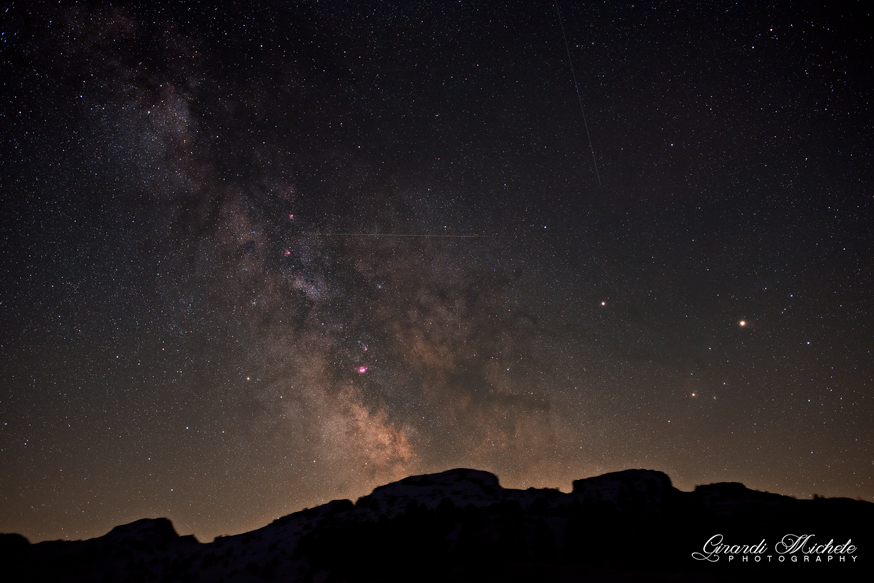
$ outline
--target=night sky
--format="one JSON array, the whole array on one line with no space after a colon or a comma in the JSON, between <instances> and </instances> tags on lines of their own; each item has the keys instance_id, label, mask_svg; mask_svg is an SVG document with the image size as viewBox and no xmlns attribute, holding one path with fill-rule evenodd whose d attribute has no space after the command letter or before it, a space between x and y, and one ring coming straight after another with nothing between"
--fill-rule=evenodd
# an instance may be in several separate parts
<instances>
[{"instance_id":1,"label":"night sky","mask_svg":"<svg viewBox=\"0 0 874 583\"><path fill-rule=\"evenodd\" d=\"M467 467L492 471L506 487L570 487L571 480L628 468L664 470L681 490L722 480L803 498L818 494L874 500L874 124L874 22L864 2L561 2L566 48L555 4L548 2L324 2L94 4L14 2L0 15L0 528L35 540L98 537L117 524L160 515L202 540L257 528L283 515L338 498L356 498L404 476Z\"/></svg>"}]
</instances>

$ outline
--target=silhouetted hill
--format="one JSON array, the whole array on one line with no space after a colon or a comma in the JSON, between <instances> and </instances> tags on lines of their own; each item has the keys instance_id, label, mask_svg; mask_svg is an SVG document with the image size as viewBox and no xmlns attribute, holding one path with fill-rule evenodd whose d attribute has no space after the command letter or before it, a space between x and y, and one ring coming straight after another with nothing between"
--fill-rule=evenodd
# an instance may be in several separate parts
<instances>
[{"instance_id":1,"label":"silhouetted hill","mask_svg":"<svg viewBox=\"0 0 874 583\"><path fill-rule=\"evenodd\" d=\"M844 498L803 500L751 490L738 483L710 484L685 493L674 488L667 474L646 470L629 470L576 481L570 494L551 489L505 490L492 473L468 469L457 469L435 474L414 476L380 487L357 501L335 501L283 517L256 531L199 544L192 536L179 537L168 519L145 519L116 527L104 536L85 541L53 541L31 544L21 535L0 535L0 554L8 580L72 582L145 581L225 582L238 581L708 581L805 580L870 581L873 574L870 525L874 523L874 504Z\"/></svg>"}]
</instances>

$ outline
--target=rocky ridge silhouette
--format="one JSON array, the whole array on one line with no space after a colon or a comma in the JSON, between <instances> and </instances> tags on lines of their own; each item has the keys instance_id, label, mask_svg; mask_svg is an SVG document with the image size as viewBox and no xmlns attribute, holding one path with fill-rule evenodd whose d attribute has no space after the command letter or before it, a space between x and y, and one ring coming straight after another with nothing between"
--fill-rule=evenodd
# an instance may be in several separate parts
<instances>
[{"instance_id":1,"label":"rocky ridge silhouette","mask_svg":"<svg viewBox=\"0 0 874 583\"><path fill-rule=\"evenodd\" d=\"M574 481L571 494L552 489L505 489L492 473L469 469L456 469L440 473L410 477L381 487L354 502L341 500L291 514L257 530L200 544L193 536L179 536L167 518L144 519L116 527L104 536L84 541L51 541L32 544L18 534L0 535L0 556L8 581L103 582L114 581L196 581L201 582L264 581L652 581L813 580L870 581L873 573L870 525L874 524L874 503L839 498L804 500L751 490L738 483L710 484L685 493L676 489L664 472L632 469Z\"/></svg>"}]
</instances>

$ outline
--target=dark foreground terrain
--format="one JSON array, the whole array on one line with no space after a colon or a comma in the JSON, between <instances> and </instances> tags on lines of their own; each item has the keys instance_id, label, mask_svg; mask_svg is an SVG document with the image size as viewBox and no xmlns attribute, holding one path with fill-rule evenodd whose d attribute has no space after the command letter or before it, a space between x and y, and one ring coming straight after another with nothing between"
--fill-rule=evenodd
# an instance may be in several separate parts
<instances>
[{"instance_id":1,"label":"dark foreground terrain","mask_svg":"<svg viewBox=\"0 0 874 583\"><path fill-rule=\"evenodd\" d=\"M724 581L791 580L872 581L874 504L848 499L800 499L750 490L738 483L711 484L686 493L674 488L665 473L645 470L628 470L574 482L572 494L549 489L514 490L501 488L495 475L477 470L458 469L436 474L411 477L379 488L354 503L345 499L288 515L258 530L201 544L192 536L179 536L168 519L145 519L117 527L104 536L86 541L54 541L31 544L19 534L0 535L3 580L68 582L169 581L375 581Z\"/></svg>"}]
</instances>

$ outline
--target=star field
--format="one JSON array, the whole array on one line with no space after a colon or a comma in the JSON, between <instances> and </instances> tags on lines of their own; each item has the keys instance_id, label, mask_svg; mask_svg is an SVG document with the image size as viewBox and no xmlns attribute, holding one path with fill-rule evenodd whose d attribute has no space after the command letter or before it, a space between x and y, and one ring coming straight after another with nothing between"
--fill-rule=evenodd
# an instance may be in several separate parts
<instances>
[{"instance_id":1,"label":"star field","mask_svg":"<svg viewBox=\"0 0 874 583\"><path fill-rule=\"evenodd\" d=\"M595 170L554 4L525 2L360 4L318 1L259 5L12 3L1 16L0 207L0 532L20 532L32 540L93 537L137 518L163 516L201 540L251 530L285 514L338 498L355 498L402 477L464 466L495 472L505 487L570 487L571 480L627 468L664 470L681 490L722 480L789 495L874 498L874 319L872 297L872 19L865 5L561 2L561 15L598 166Z\"/></svg>"}]
</instances>

